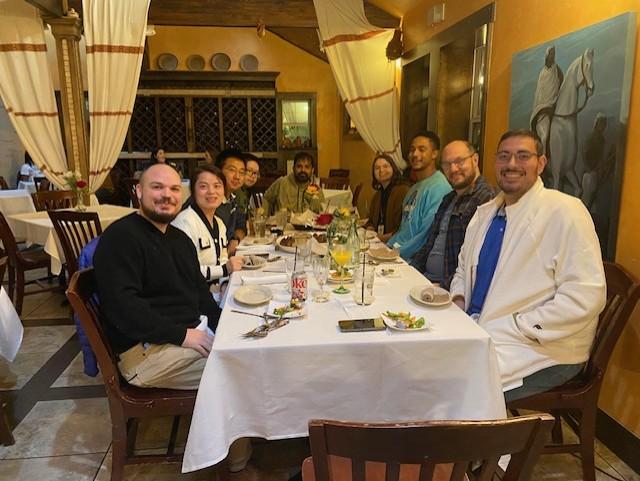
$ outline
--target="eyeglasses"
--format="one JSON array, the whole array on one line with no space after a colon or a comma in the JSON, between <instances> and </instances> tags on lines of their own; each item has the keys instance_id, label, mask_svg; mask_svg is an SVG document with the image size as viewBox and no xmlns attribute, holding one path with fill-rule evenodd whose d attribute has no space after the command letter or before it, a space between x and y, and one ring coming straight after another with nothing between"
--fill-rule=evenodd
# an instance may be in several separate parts
<instances>
[{"instance_id":1,"label":"eyeglasses","mask_svg":"<svg viewBox=\"0 0 640 481\"><path fill-rule=\"evenodd\" d=\"M224 167L222 170L225 172L227 172L232 175L238 175L242 177L244 177L246 172L244 169L239 170L233 167Z\"/></svg>"},{"instance_id":2,"label":"eyeglasses","mask_svg":"<svg viewBox=\"0 0 640 481\"><path fill-rule=\"evenodd\" d=\"M259 177L259 171L247 170L246 171L246 175L248 176L255 177Z\"/></svg>"},{"instance_id":3,"label":"eyeglasses","mask_svg":"<svg viewBox=\"0 0 640 481\"><path fill-rule=\"evenodd\" d=\"M533 157L539 157L536 153L524 150L513 153L508 151L501 151L496 153L496 162L501 163L508 163L514 156L517 162L526 162Z\"/></svg>"},{"instance_id":4,"label":"eyeglasses","mask_svg":"<svg viewBox=\"0 0 640 481\"><path fill-rule=\"evenodd\" d=\"M449 170L454 166L458 168L462 167L462 166L466 160L472 157L476 154L474 153L467 156L458 158L448 162L441 161L441 166L443 170Z\"/></svg>"}]
</instances>

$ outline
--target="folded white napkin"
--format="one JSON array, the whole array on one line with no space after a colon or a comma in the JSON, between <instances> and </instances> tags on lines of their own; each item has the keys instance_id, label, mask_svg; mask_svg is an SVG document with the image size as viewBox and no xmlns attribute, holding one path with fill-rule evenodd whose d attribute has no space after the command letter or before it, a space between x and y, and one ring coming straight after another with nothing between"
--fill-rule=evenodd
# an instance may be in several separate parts
<instances>
[{"instance_id":1,"label":"folded white napkin","mask_svg":"<svg viewBox=\"0 0 640 481\"><path fill-rule=\"evenodd\" d=\"M237 250L237 255L246 255L253 254L251 255L267 254L275 252L275 245L271 244L272 245L248 245L244 246L242 245L238 245Z\"/></svg>"},{"instance_id":2,"label":"folded white napkin","mask_svg":"<svg viewBox=\"0 0 640 481\"><path fill-rule=\"evenodd\" d=\"M268 262L262 270L264 272L281 273L285 273L285 263L284 258L280 260L271 262Z\"/></svg>"},{"instance_id":3,"label":"folded white napkin","mask_svg":"<svg viewBox=\"0 0 640 481\"><path fill-rule=\"evenodd\" d=\"M285 273L279 274L274 273L272 274L268 274L260 272L252 272L250 273L246 273L241 275L242 284L248 285L263 284L261 285L267 284L288 283L288 277Z\"/></svg>"}]
</instances>

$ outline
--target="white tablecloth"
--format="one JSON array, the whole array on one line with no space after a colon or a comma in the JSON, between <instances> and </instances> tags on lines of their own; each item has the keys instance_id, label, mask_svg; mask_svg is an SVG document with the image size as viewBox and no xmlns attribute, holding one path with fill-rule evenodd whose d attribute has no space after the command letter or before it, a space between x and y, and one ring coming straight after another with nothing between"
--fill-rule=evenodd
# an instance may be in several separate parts
<instances>
[{"instance_id":1,"label":"white tablecloth","mask_svg":"<svg viewBox=\"0 0 640 481\"><path fill-rule=\"evenodd\" d=\"M0 210L4 215L14 235L18 241L24 240L26 231L24 225L13 220L10 216L14 214L26 213L31 212L35 212L35 207L31 195L27 190L21 189L13 190L0 190Z\"/></svg>"},{"instance_id":2,"label":"white tablecloth","mask_svg":"<svg viewBox=\"0 0 640 481\"><path fill-rule=\"evenodd\" d=\"M64 261L64 255L51 221L46 211L41 211L37 212L13 215L9 217L17 224L22 226L25 231L25 237L28 244L39 244L44 245L44 249L51 257L51 269L52 273L57 274L61 272ZM136 210L131 208L106 204L101 205L92 205L86 208L88 212L97 212L99 216L101 225L103 230L110 224Z\"/></svg>"},{"instance_id":3,"label":"white tablecloth","mask_svg":"<svg viewBox=\"0 0 640 481\"><path fill-rule=\"evenodd\" d=\"M353 195L351 189L342 190L334 189L323 189L323 193L325 200L325 208L326 210L326 205L330 200L330 211L333 211L334 208L343 207L351 207L352 203Z\"/></svg>"},{"instance_id":4,"label":"white tablecloth","mask_svg":"<svg viewBox=\"0 0 640 481\"><path fill-rule=\"evenodd\" d=\"M10 363L14 360L23 339L23 327L18 315L10 299L2 286L0 286L0 356L6 358Z\"/></svg>"},{"instance_id":5,"label":"white tablecloth","mask_svg":"<svg viewBox=\"0 0 640 481\"><path fill-rule=\"evenodd\" d=\"M25 190L30 193L35 193L36 191L35 181L19 181L18 185L18 189L23 190Z\"/></svg>"},{"instance_id":6,"label":"white tablecloth","mask_svg":"<svg viewBox=\"0 0 640 481\"><path fill-rule=\"evenodd\" d=\"M213 465L224 458L232 441L241 437L278 439L307 436L307 422L313 418L323 418L373 422L439 419L489 419L504 418L506 413L495 351L490 337L454 304L441 308L420 307L408 298L409 287L424 284L424 278L407 264L398 267L402 277L377 281L374 288L375 304L368 307L357 307L350 294L339 296L332 294L330 302L323 304L307 302L308 314L262 339L245 340L240 336L257 325L256 318L230 312L230 308L262 313L265 306L251 309L237 304L232 295L241 277L234 274L214 344L201 381L184 456L183 473ZM337 326L338 319L376 317L384 309L407 310L422 315L434 324L432 330L412 333L384 331L376 332L340 333ZM274 296L285 303L287 298L283 285L273 285ZM318 287L309 272L309 284L313 290Z\"/></svg>"}]
</instances>

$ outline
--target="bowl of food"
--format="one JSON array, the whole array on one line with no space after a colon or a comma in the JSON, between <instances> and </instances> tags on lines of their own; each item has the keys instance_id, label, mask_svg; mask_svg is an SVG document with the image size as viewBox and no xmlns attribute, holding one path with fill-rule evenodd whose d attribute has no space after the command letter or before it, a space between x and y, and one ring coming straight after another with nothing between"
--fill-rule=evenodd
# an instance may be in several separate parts
<instances>
[{"instance_id":1,"label":"bowl of food","mask_svg":"<svg viewBox=\"0 0 640 481\"><path fill-rule=\"evenodd\" d=\"M422 316L413 315L408 311L403 311L395 312L387 310L381 314L384 322L390 329L398 331L419 331L426 330L430 327Z\"/></svg>"}]
</instances>

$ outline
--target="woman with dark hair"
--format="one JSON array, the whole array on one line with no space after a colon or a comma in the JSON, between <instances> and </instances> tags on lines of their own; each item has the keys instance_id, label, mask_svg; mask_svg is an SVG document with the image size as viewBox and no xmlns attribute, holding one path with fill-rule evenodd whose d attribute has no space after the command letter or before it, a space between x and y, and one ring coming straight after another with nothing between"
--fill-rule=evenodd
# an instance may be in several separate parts
<instances>
[{"instance_id":1,"label":"woman with dark hair","mask_svg":"<svg viewBox=\"0 0 640 481\"><path fill-rule=\"evenodd\" d=\"M180 213L172 223L176 227L182 230L192 241L196 249L201 271L206 280L211 284L218 284L219 279L226 277L231 273L242 268L242 256L227 257L227 234L225 225L221 219L216 216L216 210L222 203L225 197L225 177L220 169L212 165L203 165L195 169L190 185L191 199L190 205Z\"/></svg>"},{"instance_id":2,"label":"woman with dark hair","mask_svg":"<svg viewBox=\"0 0 640 481\"><path fill-rule=\"evenodd\" d=\"M402 178L401 173L392 158L385 154L377 154L372 164L372 187L376 190L370 204L369 219L366 225L367 229L375 230L378 234L379 239L383 242L387 242L399 227L402 219L402 202L410 187Z\"/></svg>"},{"instance_id":3,"label":"woman with dark hair","mask_svg":"<svg viewBox=\"0 0 640 481\"><path fill-rule=\"evenodd\" d=\"M150 162L151 165L158 163L166 163L166 155L164 150L162 147L159 147L155 148L151 151Z\"/></svg>"}]
</instances>

